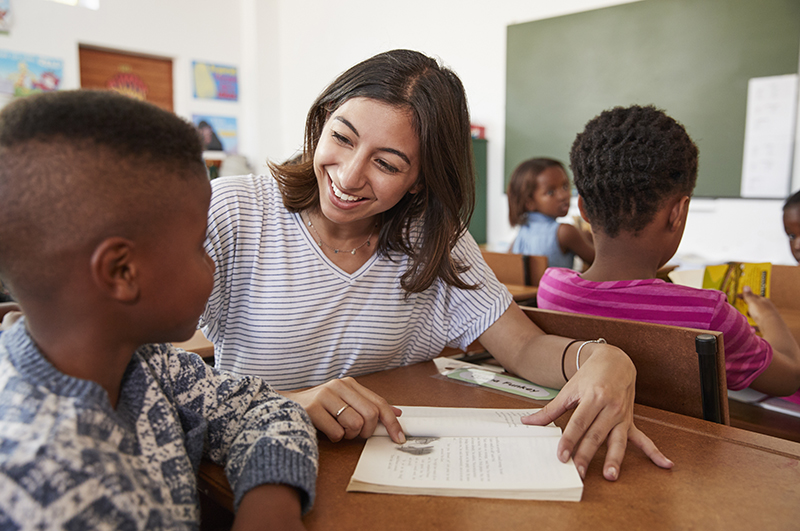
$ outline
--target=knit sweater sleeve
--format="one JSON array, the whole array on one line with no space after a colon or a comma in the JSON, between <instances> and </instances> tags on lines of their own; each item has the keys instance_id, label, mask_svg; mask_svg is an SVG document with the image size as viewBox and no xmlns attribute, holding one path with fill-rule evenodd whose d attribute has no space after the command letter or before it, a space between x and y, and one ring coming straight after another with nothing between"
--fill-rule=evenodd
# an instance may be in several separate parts
<instances>
[{"instance_id":1,"label":"knit sweater sleeve","mask_svg":"<svg viewBox=\"0 0 800 531\"><path fill-rule=\"evenodd\" d=\"M304 513L311 509L313 502L318 462L318 450L315 430L306 412L296 403L283 397L260 379L252 377L237 378L208 366L198 355L171 348L167 355L149 359L149 365L163 365L155 370L162 375L162 385L172 395L186 432L187 449L192 455L192 431L205 432L202 455L225 467L226 473L234 495L235 509L247 491L261 484L285 484L295 487L300 493Z\"/></svg>"}]
</instances>

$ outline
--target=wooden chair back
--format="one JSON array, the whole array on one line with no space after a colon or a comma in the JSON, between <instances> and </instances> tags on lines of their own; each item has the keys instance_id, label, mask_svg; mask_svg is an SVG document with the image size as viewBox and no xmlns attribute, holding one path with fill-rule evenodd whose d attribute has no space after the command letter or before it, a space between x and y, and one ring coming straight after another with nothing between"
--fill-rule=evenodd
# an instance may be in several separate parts
<instances>
[{"instance_id":1,"label":"wooden chair back","mask_svg":"<svg viewBox=\"0 0 800 531\"><path fill-rule=\"evenodd\" d=\"M482 251L483 258L496 275L499 281L505 284L510 284L532 286L538 286L539 281L548 265L548 260L546 256L531 256L516 254L487 251Z\"/></svg>"},{"instance_id":2,"label":"wooden chair back","mask_svg":"<svg viewBox=\"0 0 800 531\"><path fill-rule=\"evenodd\" d=\"M487 251L483 250L482 253L484 259L501 283L508 284L525 285L525 273L524 264L521 255L506 253Z\"/></svg>"},{"instance_id":3,"label":"wooden chair back","mask_svg":"<svg viewBox=\"0 0 800 531\"><path fill-rule=\"evenodd\" d=\"M606 339L608 343L620 347L629 355L637 369L636 402L655 408L730 425L722 333L718 332L569 313L533 308L522 308L526 315L546 333L575 338L595 339L601 337ZM698 335L708 335L716 339L713 349L711 368L701 371L696 342ZM711 384L706 385L706 409L704 413L704 400L703 375L713 377Z\"/></svg>"},{"instance_id":4,"label":"wooden chair back","mask_svg":"<svg viewBox=\"0 0 800 531\"><path fill-rule=\"evenodd\" d=\"M770 298L775 306L779 308L787 308L800 310L800 266L773 265L770 286Z\"/></svg>"},{"instance_id":5,"label":"wooden chair back","mask_svg":"<svg viewBox=\"0 0 800 531\"><path fill-rule=\"evenodd\" d=\"M533 255L522 256L526 266L526 285L538 286L539 282L548 266L548 260L547 256Z\"/></svg>"}]
</instances>

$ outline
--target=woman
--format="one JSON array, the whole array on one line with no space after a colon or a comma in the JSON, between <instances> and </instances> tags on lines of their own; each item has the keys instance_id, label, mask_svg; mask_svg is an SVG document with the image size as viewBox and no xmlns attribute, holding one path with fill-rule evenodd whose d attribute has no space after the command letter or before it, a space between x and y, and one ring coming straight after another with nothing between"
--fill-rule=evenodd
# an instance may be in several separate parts
<instances>
[{"instance_id":1,"label":"woman","mask_svg":"<svg viewBox=\"0 0 800 531\"><path fill-rule=\"evenodd\" d=\"M357 375L433 358L447 345L464 348L477 338L507 369L545 386L564 388L557 398L527 422L543 425L578 405L558 447L562 461L572 456L582 476L600 443L609 440L603 476L616 480L628 438L662 467L672 465L632 423L635 370L629 358L618 348L596 343L570 344L568 339L544 334L522 313L482 259L477 245L466 231L474 204L474 183L468 109L463 86L455 74L424 54L398 49L373 57L344 72L317 98L308 115L303 153L284 164L271 164L272 175L215 179L206 248L217 265L215 287L201 322L215 349L218 367L235 373L260 375L306 408L315 425L333 440L370 435L380 420L395 441L405 440L393 407L346 375ZM579 346L581 371L575 361Z\"/></svg>"}]
</instances>

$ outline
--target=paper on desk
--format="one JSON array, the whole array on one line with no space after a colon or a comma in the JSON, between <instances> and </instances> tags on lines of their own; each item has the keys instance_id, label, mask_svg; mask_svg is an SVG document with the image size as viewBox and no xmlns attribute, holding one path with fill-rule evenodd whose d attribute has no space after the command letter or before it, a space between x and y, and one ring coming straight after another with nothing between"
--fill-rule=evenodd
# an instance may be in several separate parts
<instances>
[{"instance_id":1,"label":"paper on desk","mask_svg":"<svg viewBox=\"0 0 800 531\"><path fill-rule=\"evenodd\" d=\"M400 409L403 413L398 419L406 435L414 437L474 437L478 436L527 437L550 436L557 437L561 436L561 429L553 423L543 426L522 425L521 417L535 413L540 408L510 409L445 407L394 406ZM373 435L378 436L389 436L384 425L379 423Z\"/></svg>"},{"instance_id":2,"label":"paper on desk","mask_svg":"<svg viewBox=\"0 0 800 531\"><path fill-rule=\"evenodd\" d=\"M455 380L478 385L500 391L537 400L551 400L558 394L558 390L552 389L537 385L520 378L499 374L475 365L446 358L435 358L434 361L440 373Z\"/></svg>"}]
</instances>

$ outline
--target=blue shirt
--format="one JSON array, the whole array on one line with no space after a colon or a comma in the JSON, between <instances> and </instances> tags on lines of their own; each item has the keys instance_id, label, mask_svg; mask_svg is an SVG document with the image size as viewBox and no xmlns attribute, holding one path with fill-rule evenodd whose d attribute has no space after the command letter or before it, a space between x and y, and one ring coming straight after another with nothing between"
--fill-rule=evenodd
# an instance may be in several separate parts
<instances>
[{"instance_id":1,"label":"blue shirt","mask_svg":"<svg viewBox=\"0 0 800 531\"><path fill-rule=\"evenodd\" d=\"M520 231L515 240L512 249L512 253L527 255L542 255L548 257L548 267L561 267L573 269L575 254L571 252L562 252L558 241L557 232L560 224L553 218L538 212L528 212L525 224L521 226Z\"/></svg>"}]
</instances>

